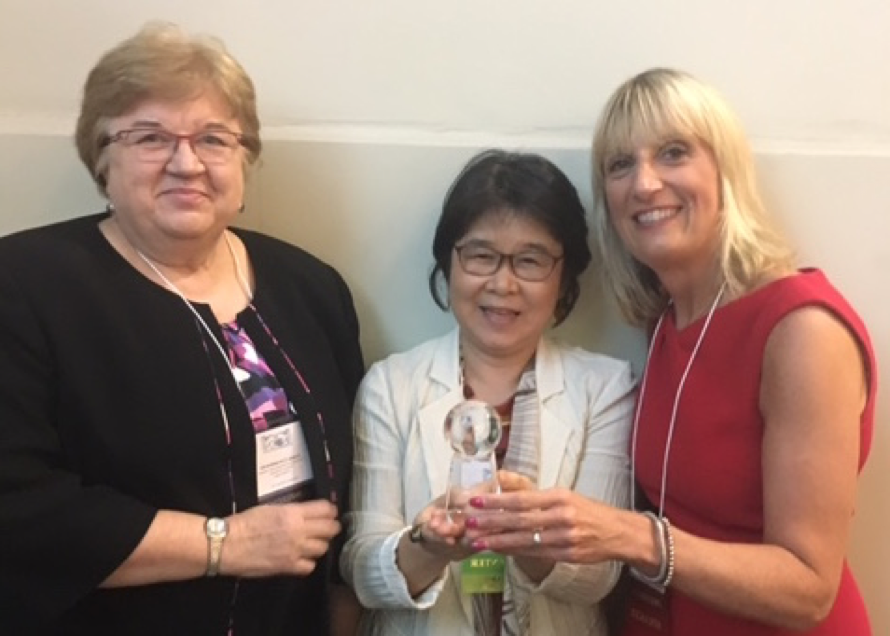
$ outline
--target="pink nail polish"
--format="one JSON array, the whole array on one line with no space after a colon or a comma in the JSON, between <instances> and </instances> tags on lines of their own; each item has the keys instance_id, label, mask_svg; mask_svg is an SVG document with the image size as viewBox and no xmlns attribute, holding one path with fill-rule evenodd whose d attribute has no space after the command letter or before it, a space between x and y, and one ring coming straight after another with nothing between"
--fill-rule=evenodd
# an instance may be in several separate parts
<instances>
[{"instance_id":1,"label":"pink nail polish","mask_svg":"<svg viewBox=\"0 0 890 636\"><path fill-rule=\"evenodd\" d=\"M471 545L472 548L477 551L483 551L487 549L487 541L479 539L472 542Z\"/></svg>"},{"instance_id":2,"label":"pink nail polish","mask_svg":"<svg viewBox=\"0 0 890 636\"><path fill-rule=\"evenodd\" d=\"M484 499L480 496L475 496L470 498L469 502L471 506L478 508L484 508Z\"/></svg>"},{"instance_id":3,"label":"pink nail polish","mask_svg":"<svg viewBox=\"0 0 890 636\"><path fill-rule=\"evenodd\" d=\"M475 517L469 517L468 519L467 517L465 524L467 528L471 528L474 529L478 527L478 519Z\"/></svg>"}]
</instances>

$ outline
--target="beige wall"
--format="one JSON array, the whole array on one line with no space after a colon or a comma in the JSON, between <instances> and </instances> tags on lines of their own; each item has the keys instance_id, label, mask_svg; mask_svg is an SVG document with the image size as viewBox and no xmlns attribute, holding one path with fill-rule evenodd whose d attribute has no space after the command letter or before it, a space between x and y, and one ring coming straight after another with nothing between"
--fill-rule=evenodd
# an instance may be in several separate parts
<instances>
[{"instance_id":1,"label":"beige wall","mask_svg":"<svg viewBox=\"0 0 890 636\"><path fill-rule=\"evenodd\" d=\"M868 322L882 369L890 364L890 305L882 272L890 259L890 74L884 72L890 62L890 4L883 0L794 0L729 3L695 0L680 3L517 0L452 0L447 3L382 0L367 2L257 1L247 13L242 2L157 0L139 4L92 0L73 3L0 0L0 233L100 210L102 203L76 159L69 137L83 76L100 52L151 17L166 17L222 36L256 79L267 141L266 157L252 178L244 223L303 245L340 268L351 285L361 315L366 356L372 360L445 330L452 322L433 305L426 290L432 231L444 191L461 164L478 148L496 145L539 150L554 159L576 183L589 204L587 146L596 110L619 79L653 64L682 66L716 83L737 107L754 139L768 200L800 247L802 263L823 266ZM890 404L882 392L873 455L862 479L851 556L875 622L875 634L890 634L890 549L882 531L890 526L890 500L880 487L890 469ZM610 304L599 296L590 277L581 303L561 334L586 346L641 362L641 336L622 326Z\"/></svg>"}]
</instances>

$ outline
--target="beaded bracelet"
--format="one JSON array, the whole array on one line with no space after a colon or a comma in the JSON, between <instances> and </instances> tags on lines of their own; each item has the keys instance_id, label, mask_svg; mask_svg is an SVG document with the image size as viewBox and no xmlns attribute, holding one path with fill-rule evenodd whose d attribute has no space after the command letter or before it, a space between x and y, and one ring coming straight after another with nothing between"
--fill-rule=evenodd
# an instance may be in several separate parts
<instances>
[{"instance_id":1,"label":"beaded bracelet","mask_svg":"<svg viewBox=\"0 0 890 636\"><path fill-rule=\"evenodd\" d=\"M667 517L662 517L662 524L664 531L665 538L667 546L667 565L664 579L661 584L663 588L667 588L672 581L675 569L675 554L674 539L670 522Z\"/></svg>"}]
</instances>

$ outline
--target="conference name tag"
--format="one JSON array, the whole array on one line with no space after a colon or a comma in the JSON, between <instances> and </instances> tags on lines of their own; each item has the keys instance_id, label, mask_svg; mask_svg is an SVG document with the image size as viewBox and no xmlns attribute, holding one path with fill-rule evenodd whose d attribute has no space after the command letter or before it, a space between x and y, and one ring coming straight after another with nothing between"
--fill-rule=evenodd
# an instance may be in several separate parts
<instances>
[{"instance_id":1,"label":"conference name tag","mask_svg":"<svg viewBox=\"0 0 890 636\"><path fill-rule=\"evenodd\" d=\"M299 490L301 486L311 481L313 477L310 459L304 436L299 422L294 421L257 433L256 440L257 487L259 503L281 502L285 500L293 500L291 493Z\"/></svg>"},{"instance_id":2,"label":"conference name tag","mask_svg":"<svg viewBox=\"0 0 890 636\"><path fill-rule=\"evenodd\" d=\"M671 624L669 594L670 590L657 590L642 581L632 579L629 586L627 604L626 621L632 625L631 632L643 636L671 636L672 628Z\"/></svg>"},{"instance_id":3,"label":"conference name tag","mask_svg":"<svg viewBox=\"0 0 890 636\"><path fill-rule=\"evenodd\" d=\"M461 591L465 594L490 594L503 593L504 589L506 556L490 552L481 552L466 559L461 562Z\"/></svg>"}]
</instances>

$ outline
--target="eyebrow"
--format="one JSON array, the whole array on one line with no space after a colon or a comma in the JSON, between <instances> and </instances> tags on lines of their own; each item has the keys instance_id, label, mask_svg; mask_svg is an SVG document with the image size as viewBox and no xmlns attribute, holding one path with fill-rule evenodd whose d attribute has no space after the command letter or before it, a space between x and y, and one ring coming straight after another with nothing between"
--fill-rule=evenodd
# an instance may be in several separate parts
<instances>
[{"instance_id":1,"label":"eyebrow","mask_svg":"<svg viewBox=\"0 0 890 636\"><path fill-rule=\"evenodd\" d=\"M641 145L646 147L659 149L669 144L675 143L679 143L689 146L695 144L695 139L689 135L678 131L674 131L663 134L653 135L648 137L644 140L629 147L620 145L610 149L604 154L604 165L619 157L634 156L636 147Z\"/></svg>"},{"instance_id":2,"label":"eyebrow","mask_svg":"<svg viewBox=\"0 0 890 636\"><path fill-rule=\"evenodd\" d=\"M519 253L531 251L537 251L549 254L552 254L552 250L548 246L541 243L533 242L527 242L519 245L518 251L512 253ZM473 245L487 247L492 249L496 249L493 242L485 239L477 238L471 238L462 243L465 245Z\"/></svg>"},{"instance_id":3,"label":"eyebrow","mask_svg":"<svg viewBox=\"0 0 890 636\"><path fill-rule=\"evenodd\" d=\"M168 130L168 128L155 120L136 120L130 124L130 127L135 128L147 128ZM204 124L202 131L211 130L222 130L232 132L236 132L219 122L209 122Z\"/></svg>"}]
</instances>

